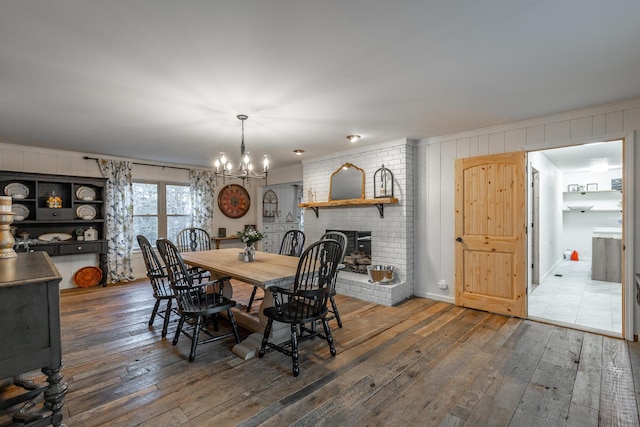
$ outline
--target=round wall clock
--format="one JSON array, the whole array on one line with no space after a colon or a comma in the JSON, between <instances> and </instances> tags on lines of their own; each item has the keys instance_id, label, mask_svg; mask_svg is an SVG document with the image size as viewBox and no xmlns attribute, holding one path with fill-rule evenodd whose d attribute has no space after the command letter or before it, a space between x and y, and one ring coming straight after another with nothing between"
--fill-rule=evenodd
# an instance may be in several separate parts
<instances>
[{"instance_id":1,"label":"round wall clock","mask_svg":"<svg viewBox=\"0 0 640 427\"><path fill-rule=\"evenodd\" d=\"M244 187L236 184L229 184L221 189L218 195L218 205L221 212L226 216L230 218L239 218L243 216L248 212L250 205L250 196Z\"/></svg>"}]
</instances>

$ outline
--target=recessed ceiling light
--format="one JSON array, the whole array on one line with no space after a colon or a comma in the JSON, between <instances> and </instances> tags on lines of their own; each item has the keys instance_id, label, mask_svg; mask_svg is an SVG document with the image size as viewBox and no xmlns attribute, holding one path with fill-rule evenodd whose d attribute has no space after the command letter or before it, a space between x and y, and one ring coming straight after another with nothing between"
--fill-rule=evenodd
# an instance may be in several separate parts
<instances>
[{"instance_id":1,"label":"recessed ceiling light","mask_svg":"<svg viewBox=\"0 0 640 427\"><path fill-rule=\"evenodd\" d=\"M293 150L294 153L299 156L303 154L304 152L304 150L300 149L297 149Z\"/></svg>"},{"instance_id":2,"label":"recessed ceiling light","mask_svg":"<svg viewBox=\"0 0 640 427\"><path fill-rule=\"evenodd\" d=\"M352 143L354 143L358 141L361 137L362 136L354 134L352 135L348 135L346 138Z\"/></svg>"}]
</instances>

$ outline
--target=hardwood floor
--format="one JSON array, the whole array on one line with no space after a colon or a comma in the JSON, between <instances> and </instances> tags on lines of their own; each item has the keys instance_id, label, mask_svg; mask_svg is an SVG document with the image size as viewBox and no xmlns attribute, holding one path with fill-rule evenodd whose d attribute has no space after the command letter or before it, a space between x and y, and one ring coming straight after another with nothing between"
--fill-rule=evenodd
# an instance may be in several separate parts
<instances>
[{"instance_id":1,"label":"hardwood floor","mask_svg":"<svg viewBox=\"0 0 640 427\"><path fill-rule=\"evenodd\" d=\"M61 297L64 379L70 385L63 410L66 426L133 426L316 425L522 426L607 425L640 425L634 379L640 371L640 351L638 344L554 326L481 312L417 297L394 307L385 307L338 295L337 300L344 323L343 329L332 329L338 356L331 358L325 341L315 340L301 343L301 372L299 378L292 377L290 358L272 351L262 359L241 360L231 352L233 338L200 346L194 363L187 362L189 342L184 336L175 347L170 344L175 322L170 325L169 339L161 339L161 318L150 328L147 324L154 300L147 281L130 284L63 291ZM252 287L236 285L233 298L246 303ZM0 424L8 418L5 411Z\"/></svg>"}]
</instances>

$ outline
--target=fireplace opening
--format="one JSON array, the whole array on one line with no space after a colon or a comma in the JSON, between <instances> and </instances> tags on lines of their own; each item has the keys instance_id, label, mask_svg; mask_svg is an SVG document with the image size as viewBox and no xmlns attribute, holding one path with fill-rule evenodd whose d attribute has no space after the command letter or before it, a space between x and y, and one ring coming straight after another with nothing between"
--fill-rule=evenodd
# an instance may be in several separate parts
<instances>
[{"instance_id":1,"label":"fireplace opening","mask_svg":"<svg viewBox=\"0 0 640 427\"><path fill-rule=\"evenodd\" d=\"M371 246L372 242L371 231L365 231L343 230L332 229L325 232L330 232L335 231L343 233L347 236L347 248L343 262L345 265L345 271L347 271L362 274L367 274L367 266L371 264Z\"/></svg>"}]
</instances>

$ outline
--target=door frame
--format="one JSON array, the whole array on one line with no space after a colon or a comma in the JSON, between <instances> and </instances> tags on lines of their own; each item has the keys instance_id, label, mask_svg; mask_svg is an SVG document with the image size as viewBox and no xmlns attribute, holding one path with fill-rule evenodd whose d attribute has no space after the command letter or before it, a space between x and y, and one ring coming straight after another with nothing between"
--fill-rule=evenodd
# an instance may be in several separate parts
<instances>
[{"instance_id":1,"label":"door frame","mask_svg":"<svg viewBox=\"0 0 640 427\"><path fill-rule=\"evenodd\" d=\"M528 237L530 244L530 258L527 262L531 264L530 285L540 285L540 236L539 232L540 226L539 222L540 220L540 206L539 199L540 195L539 182L539 171L532 167L531 168L531 185L529 186L531 193L530 209L531 213L531 219Z\"/></svg>"},{"instance_id":2,"label":"door frame","mask_svg":"<svg viewBox=\"0 0 640 427\"><path fill-rule=\"evenodd\" d=\"M637 340L637 333L635 329L635 316L636 310L635 299L635 279L634 268L635 256L634 249L635 243L634 236L635 200L633 188L637 184L634 171L635 153L635 131L629 132L620 132L606 135L597 138L593 137L570 141L570 143L545 144L522 147L527 153L549 149L567 147L592 143L619 140L623 140L623 200L622 217L623 239L623 255L622 278L623 289L622 296L622 338L631 341ZM526 185L526 198L530 201L530 185ZM527 180L531 180L531 172L527 170ZM530 263L529 256L526 263ZM640 265L640 259L637 264Z\"/></svg>"}]
</instances>

